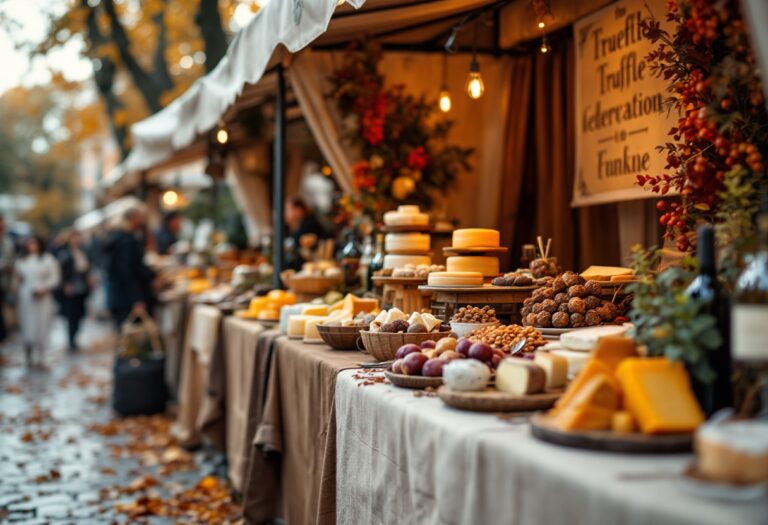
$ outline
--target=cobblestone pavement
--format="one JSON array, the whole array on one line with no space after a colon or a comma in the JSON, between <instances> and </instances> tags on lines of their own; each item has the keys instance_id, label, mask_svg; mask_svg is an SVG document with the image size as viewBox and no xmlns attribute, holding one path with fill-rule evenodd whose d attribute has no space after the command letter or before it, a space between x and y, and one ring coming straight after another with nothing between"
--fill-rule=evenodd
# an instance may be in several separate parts
<instances>
[{"instance_id":1,"label":"cobblestone pavement","mask_svg":"<svg viewBox=\"0 0 768 525\"><path fill-rule=\"evenodd\" d=\"M0 360L0 523L77 523L200 523L199 515L188 519L145 517L156 512L122 513L115 509L118 504L136 505L137 497L142 497L144 505L159 505L173 495L195 487L204 475L212 473L217 465L213 456L200 453L192 455L175 446L167 435L168 418L127 422L132 435L125 435L125 421L115 424L109 407L113 338L108 325L88 321L82 333L82 352L70 356L64 349L64 323L57 323L52 336L52 349L46 354L46 370L26 369L20 348L12 342L5 345ZM153 434L143 434L145 428L153 425Z\"/></svg>"}]
</instances>

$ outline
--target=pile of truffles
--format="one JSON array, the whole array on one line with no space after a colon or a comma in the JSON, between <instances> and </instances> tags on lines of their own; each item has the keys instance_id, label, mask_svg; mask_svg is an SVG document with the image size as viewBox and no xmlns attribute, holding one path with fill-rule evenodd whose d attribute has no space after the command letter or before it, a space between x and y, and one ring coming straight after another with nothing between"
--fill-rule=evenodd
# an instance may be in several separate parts
<instances>
[{"instance_id":1,"label":"pile of truffles","mask_svg":"<svg viewBox=\"0 0 768 525\"><path fill-rule=\"evenodd\" d=\"M495 309L487 305L482 307L479 307L467 305L458 309L451 319L452 322L461 323L497 323L496 313Z\"/></svg>"},{"instance_id":2,"label":"pile of truffles","mask_svg":"<svg viewBox=\"0 0 768 525\"><path fill-rule=\"evenodd\" d=\"M530 264L530 268L531 272L535 278L541 278L547 276L556 277L559 273L559 269L555 259L543 257L532 260Z\"/></svg>"},{"instance_id":3,"label":"pile of truffles","mask_svg":"<svg viewBox=\"0 0 768 525\"><path fill-rule=\"evenodd\" d=\"M550 285L535 290L532 296L524 301L521 311L524 325L546 328L576 328L611 323L620 315L619 308L611 302L602 300L602 287L597 281L587 281L579 275L573 272L566 272L551 281Z\"/></svg>"},{"instance_id":4,"label":"pile of truffles","mask_svg":"<svg viewBox=\"0 0 768 525\"><path fill-rule=\"evenodd\" d=\"M546 341L541 333L530 325L525 327L518 325L506 325L504 326L492 326L481 328L473 332L468 338L471 342L480 342L485 343L509 353L514 345L522 338L526 338L526 343L522 352L529 353L534 352L537 348L546 344Z\"/></svg>"}]
</instances>

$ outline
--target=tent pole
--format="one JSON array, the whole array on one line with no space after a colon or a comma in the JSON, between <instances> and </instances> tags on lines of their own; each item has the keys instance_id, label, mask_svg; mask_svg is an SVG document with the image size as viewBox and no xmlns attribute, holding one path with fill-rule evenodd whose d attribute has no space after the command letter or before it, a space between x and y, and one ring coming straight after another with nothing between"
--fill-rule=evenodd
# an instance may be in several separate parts
<instances>
[{"instance_id":1,"label":"tent pole","mask_svg":"<svg viewBox=\"0 0 768 525\"><path fill-rule=\"evenodd\" d=\"M275 102L275 111L273 165L273 263L273 287L277 289L282 288L280 275L284 268L284 244L285 226L284 222L285 180L285 136L286 132L285 111L285 82L283 65L279 64L276 68L277 82L277 90Z\"/></svg>"}]
</instances>

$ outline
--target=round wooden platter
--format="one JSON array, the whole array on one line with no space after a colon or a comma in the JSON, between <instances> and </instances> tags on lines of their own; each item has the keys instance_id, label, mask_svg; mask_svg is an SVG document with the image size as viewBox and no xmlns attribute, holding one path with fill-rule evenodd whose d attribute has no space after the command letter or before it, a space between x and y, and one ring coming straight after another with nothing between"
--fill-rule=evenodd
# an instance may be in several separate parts
<instances>
[{"instance_id":1,"label":"round wooden platter","mask_svg":"<svg viewBox=\"0 0 768 525\"><path fill-rule=\"evenodd\" d=\"M384 375L393 385L404 388L419 389L423 389L429 387L436 388L443 384L442 377L436 377L414 376L395 373L389 370L385 370Z\"/></svg>"},{"instance_id":2,"label":"round wooden platter","mask_svg":"<svg viewBox=\"0 0 768 525\"><path fill-rule=\"evenodd\" d=\"M443 402L449 406L464 410L482 412L521 412L550 409L562 394L564 390L551 391L543 393L517 396L502 392L490 387L482 391L462 391L454 390L447 386L441 386L436 392Z\"/></svg>"},{"instance_id":3,"label":"round wooden platter","mask_svg":"<svg viewBox=\"0 0 768 525\"><path fill-rule=\"evenodd\" d=\"M470 255L493 254L504 254L510 250L506 247L497 247L467 247L463 248L451 247L443 247L443 253L450 255Z\"/></svg>"},{"instance_id":4,"label":"round wooden platter","mask_svg":"<svg viewBox=\"0 0 768 525\"><path fill-rule=\"evenodd\" d=\"M491 283L492 288L497 288L501 290L520 291L531 291L535 290L540 287L535 285L519 286L505 286L495 285Z\"/></svg>"},{"instance_id":5,"label":"round wooden platter","mask_svg":"<svg viewBox=\"0 0 768 525\"><path fill-rule=\"evenodd\" d=\"M411 233L430 232L433 230L433 226L430 224L425 225L385 225L381 227L381 233Z\"/></svg>"},{"instance_id":6,"label":"round wooden platter","mask_svg":"<svg viewBox=\"0 0 768 525\"><path fill-rule=\"evenodd\" d=\"M555 427L552 421L552 417L545 414L538 414L531 417L530 421L532 434L541 440L568 447L609 452L639 454L666 454L691 452L693 438L693 434L678 434L651 436L635 433L619 433L608 431L566 431Z\"/></svg>"}]
</instances>

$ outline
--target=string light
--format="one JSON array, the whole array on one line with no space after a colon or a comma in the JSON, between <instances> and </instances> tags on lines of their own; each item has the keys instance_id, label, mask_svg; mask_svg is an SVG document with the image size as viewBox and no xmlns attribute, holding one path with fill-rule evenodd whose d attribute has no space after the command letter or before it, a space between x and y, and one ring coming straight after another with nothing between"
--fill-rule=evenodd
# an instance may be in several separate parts
<instances>
[{"instance_id":1,"label":"string light","mask_svg":"<svg viewBox=\"0 0 768 525\"><path fill-rule=\"evenodd\" d=\"M222 145L227 143L229 139L229 135L226 129L222 127L221 126L216 133L216 140L219 144L223 144Z\"/></svg>"},{"instance_id":2,"label":"string light","mask_svg":"<svg viewBox=\"0 0 768 525\"><path fill-rule=\"evenodd\" d=\"M442 74L443 79L441 89L438 100L438 107L443 113L447 113L451 110L452 106L452 102L451 98L450 93L447 86L447 55L445 54L443 55Z\"/></svg>"},{"instance_id":3,"label":"string light","mask_svg":"<svg viewBox=\"0 0 768 525\"><path fill-rule=\"evenodd\" d=\"M543 36L540 48L540 53L545 54L551 51L551 48L548 43L546 36Z\"/></svg>"},{"instance_id":4,"label":"string light","mask_svg":"<svg viewBox=\"0 0 768 525\"><path fill-rule=\"evenodd\" d=\"M328 177L332 175L332 169L330 166L326 165L321 168L321 172L324 176Z\"/></svg>"},{"instance_id":5,"label":"string light","mask_svg":"<svg viewBox=\"0 0 768 525\"><path fill-rule=\"evenodd\" d=\"M538 24L538 28L540 29L544 29L545 27L545 22L543 21L539 21Z\"/></svg>"},{"instance_id":6,"label":"string light","mask_svg":"<svg viewBox=\"0 0 768 525\"><path fill-rule=\"evenodd\" d=\"M484 85L476 55L477 33L477 24L475 24L474 32L473 51L473 55L468 76L465 85L465 89L469 97L473 99L478 99L484 94Z\"/></svg>"},{"instance_id":7,"label":"string light","mask_svg":"<svg viewBox=\"0 0 768 525\"><path fill-rule=\"evenodd\" d=\"M484 83L480 71L479 64L474 56L470 65L470 70L465 87L466 91L469 97L473 99L478 99L484 94Z\"/></svg>"},{"instance_id":8,"label":"string light","mask_svg":"<svg viewBox=\"0 0 768 525\"><path fill-rule=\"evenodd\" d=\"M165 206L171 208L175 207L179 202L179 195L177 191L173 190L168 190L163 193L162 197L162 201Z\"/></svg>"}]
</instances>

